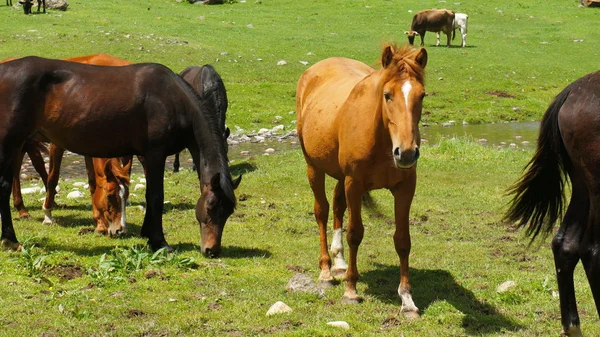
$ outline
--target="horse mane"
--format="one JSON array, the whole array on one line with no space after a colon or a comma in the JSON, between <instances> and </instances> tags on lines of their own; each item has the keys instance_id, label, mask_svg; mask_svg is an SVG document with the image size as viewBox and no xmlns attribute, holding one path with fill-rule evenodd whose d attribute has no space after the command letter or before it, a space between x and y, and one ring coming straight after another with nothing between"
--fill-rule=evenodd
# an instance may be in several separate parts
<instances>
[{"instance_id":1,"label":"horse mane","mask_svg":"<svg viewBox=\"0 0 600 337\"><path fill-rule=\"evenodd\" d=\"M208 137L212 144L212 150L218 152L222 152L223 155L218 158L222 161L219 166L220 180L220 186L227 198L231 201L233 205L237 205L233 187L231 174L229 168L227 156L224 146L218 146L218 144L223 145L223 139L222 132L218 125L218 117L216 111L216 107L208 100L199 95L190 84L178 76L180 82L184 87L196 100L198 104L201 117L195 114L191 116L195 135L203 137ZM201 154L204 153L203 148L206 148L208 142L202 141L197 141L197 146L201 149ZM202 117L210 128L210 133L207 135L203 128L203 124L199 118ZM199 159L210 160L201 155ZM198 170L202 169L198 162L197 164Z\"/></svg>"},{"instance_id":2,"label":"horse mane","mask_svg":"<svg viewBox=\"0 0 600 337\"><path fill-rule=\"evenodd\" d=\"M405 72L408 77L414 77L420 82L424 84L425 76L425 69L416 62L416 58L422 48L405 43L402 47L399 47L395 44L384 44L382 51L389 47L394 51L392 61L389 65L395 65L396 70L391 70L391 75L400 72ZM381 64L380 60L379 64Z\"/></svg>"}]
</instances>

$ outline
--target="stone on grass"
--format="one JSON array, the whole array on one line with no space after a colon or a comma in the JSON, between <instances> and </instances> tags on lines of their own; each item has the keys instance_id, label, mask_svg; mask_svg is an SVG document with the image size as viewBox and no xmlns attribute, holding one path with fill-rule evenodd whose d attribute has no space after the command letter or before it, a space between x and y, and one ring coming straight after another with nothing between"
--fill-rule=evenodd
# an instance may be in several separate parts
<instances>
[{"instance_id":1,"label":"stone on grass","mask_svg":"<svg viewBox=\"0 0 600 337\"><path fill-rule=\"evenodd\" d=\"M71 192L67 195L68 200L69 199L76 199L81 198L85 195L81 192L76 190Z\"/></svg>"},{"instance_id":2,"label":"stone on grass","mask_svg":"<svg viewBox=\"0 0 600 337\"><path fill-rule=\"evenodd\" d=\"M317 295L322 298L325 294L323 289L317 286L317 285L310 277L306 275L301 273L297 273L291 278L286 286L286 290L290 292L296 292L309 293Z\"/></svg>"},{"instance_id":3,"label":"stone on grass","mask_svg":"<svg viewBox=\"0 0 600 337\"><path fill-rule=\"evenodd\" d=\"M504 282L497 287L497 291L498 293L502 293L506 292L510 289L516 286L516 284L514 281L510 280Z\"/></svg>"},{"instance_id":4,"label":"stone on grass","mask_svg":"<svg viewBox=\"0 0 600 337\"><path fill-rule=\"evenodd\" d=\"M281 301L278 301L272 305L269 309L266 314L266 316L269 316L277 314L287 313L292 312L292 308L288 306L288 305Z\"/></svg>"},{"instance_id":5,"label":"stone on grass","mask_svg":"<svg viewBox=\"0 0 600 337\"><path fill-rule=\"evenodd\" d=\"M344 321L331 321L333 322L328 322L327 325L328 325L339 328L346 329L350 329L350 327L348 323Z\"/></svg>"}]
</instances>

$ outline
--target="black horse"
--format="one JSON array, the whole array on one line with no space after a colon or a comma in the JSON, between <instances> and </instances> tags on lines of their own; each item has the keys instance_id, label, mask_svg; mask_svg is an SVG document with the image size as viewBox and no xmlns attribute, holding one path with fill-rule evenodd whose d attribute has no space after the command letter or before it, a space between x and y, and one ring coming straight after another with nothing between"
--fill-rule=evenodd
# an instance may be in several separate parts
<instances>
[{"instance_id":1,"label":"black horse","mask_svg":"<svg viewBox=\"0 0 600 337\"><path fill-rule=\"evenodd\" d=\"M14 169L26 140L32 135L38 132L60 147L82 155L105 158L132 155L144 155L147 181L146 198L146 210L141 235L147 238L152 249L166 248L172 250L165 240L162 225L162 216L164 196L163 176L166 157L187 148L197 166L201 192L196 208L196 216L201 225L203 254L216 257L220 252L222 231L228 217L233 213L236 203L234 192L242 177L233 180L229 170L225 148L215 112L203 113L216 107L200 96L180 77L163 65L149 63L118 67L103 67L35 57L27 57L0 64L0 213L2 221L2 244L15 249L20 248L12 223L9 200Z\"/></svg>"},{"instance_id":2,"label":"black horse","mask_svg":"<svg viewBox=\"0 0 600 337\"><path fill-rule=\"evenodd\" d=\"M518 226L528 226L526 233L534 238L541 234L546 235L550 233L555 223L562 217L562 223L552 242L560 299L561 318L564 336L581 336L580 325L575 296L573 277L574 268L581 259L591 288L598 313L600 313L600 71L583 77L566 87L555 99L546 112L542 120L536 153L527 166L528 170L519 181L508 190L513 196L512 202L506 216L506 220L518 222ZM563 218L566 175L570 178L572 189L571 199Z\"/></svg>"},{"instance_id":3,"label":"black horse","mask_svg":"<svg viewBox=\"0 0 600 337\"><path fill-rule=\"evenodd\" d=\"M226 89L222 79L212 65L206 64L201 67L197 66L190 66L183 70L180 75L203 99L208 101L211 105L215 107L216 116L219 127L222 132L226 151L227 151L227 139L230 134L230 130L225 125L228 102ZM176 153L173 165L173 172L178 172L180 167L179 153ZM192 170L196 170L195 164Z\"/></svg>"}]
</instances>

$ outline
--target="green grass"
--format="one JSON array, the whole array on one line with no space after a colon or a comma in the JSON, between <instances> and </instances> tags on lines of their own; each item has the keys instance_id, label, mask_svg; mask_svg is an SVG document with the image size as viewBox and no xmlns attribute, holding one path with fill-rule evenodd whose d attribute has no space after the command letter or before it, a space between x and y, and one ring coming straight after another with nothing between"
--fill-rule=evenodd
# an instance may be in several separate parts
<instances>
[{"instance_id":1,"label":"green grass","mask_svg":"<svg viewBox=\"0 0 600 337\"><path fill-rule=\"evenodd\" d=\"M26 195L25 202L32 212L32 219L15 221L18 236L29 250L28 254L4 252L0 261L1 307L3 330L0 334L9 336L53 334L59 336L262 336L266 335L291 336L537 336L557 335L560 327L557 291L549 239L528 247L528 238L501 220L507 201L503 195L507 186L518 178L521 169L532 153L527 151L491 149L463 139L444 140L437 146L423 146L417 190L411 214L412 250L410 263L414 298L423 316L411 322L402 317L397 292L399 273L398 258L393 247L393 201L388 191L374 191L375 207L364 210L365 237L359 251L358 267L361 275L357 288L366 301L358 305L342 305L343 284L326 291L326 298L285 292L285 285L298 269L317 279L318 273L318 230L312 214L313 198L306 181L304 159L299 150L233 162L233 174L245 173L236 195L242 200L225 228L223 256L217 260L206 259L199 252L199 231L193 209L199 192L195 174L186 169L178 174L166 173L166 208L163 217L167 241L178 251L173 257L152 257L139 233L143 213L137 206L143 204L143 193L133 193L127 213L133 234L124 239L111 239L97 235L78 235L79 229L93 225L88 200L57 199L67 206L54 212L58 225L44 226L38 196ZM600 324L584 273L578 267L575 279L582 323L586 335L600 335ZM294 308L291 314L265 317L267 309L279 299ZM352 330L337 330L325 324L334 320L346 320ZM497 286L510 279L517 285L506 293L496 293ZM330 197L334 181L327 180Z\"/></svg>"},{"instance_id":2,"label":"green grass","mask_svg":"<svg viewBox=\"0 0 600 337\"><path fill-rule=\"evenodd\" d=\"M458 4L437 1L333 0L311 3L288 0L251 0L218 6L205 6L166 0L152 0L121 2L93 0L80 0L71 3L67 12L51 11L46 15L23 15L21 10L2 6L4 32L0 37L0 58L34 55L61 58L98 53L107 53L135 62L159 62L178 72L190 65L213 64L225 80L229 98L228 124L250 131L278 122L276 116L289 128L293 127L296 81L307 67L327 57L344 56L375 65L381 56L381 45L387 41L402 44L414 13L424 8L447 7L469 14L468 48L459 48L459 39L455 40L453 48L435 47L434 33L426 34L426 45L429 55L424 122L436 123L454 120L473 123L538 120L553 97L570 82L596 69L600 52L595 43L596 35L590 25L600 20L600 12L590 8L578 8L576 0L552 0L537 4L521 1L462 1ZM287 66L276 66L278 60L287 60Z\"/></svg>"},{"instance_id":3,"label":"green grass","mask_svg":"<svg viewBox=\"0 0 600 337\"><path fill-rule=\"evenodd\" d=\"M139 234L143 216L143 193L134 192L127 213L133 235L118 240L96 235L78 235L79 229L92 226L90 201L57 199L68 207L54 211L57 225L43 227L40 195L24 196L33 218L14 221L17 234L27 251L20 253L3 252L0 261L0 336L374 336L558 336L560 325L556 283L549 240L529 246L523 233L500 221L506 208L505 189L517 178L532 152L490 149L465 140L445 140L438 146L423 146L418 185L411 216L412 232L411 274L416 305L421 309L422 318L411 322L402 317L397 293L399 262L393 247L392 198L385 190L373 193L379 207L365 210L365 238L359 251L359 291L366 300L357 306L341 305L342 285L329 290L325 298L285 292L285 285L297 269L318 278L318 230L312 214L313 199L306 180L304 159L299 151L235 162L232 167L235 173L245 172L237 197L243 197L225 229L223 256L218 260L206 260L199 252L199 229L193 212L199 193L196 175L186 170L176 175L166 172L164 222L167 240L178 252L169 258L149 252ZM552 0L540 2L488 0L462 2L366 0L329 0L318 2L252 0L217 6L202 6L163 0L126 1L74 0L66 12L51 11L46 15L22 15L22 10L1 6L0 58L34 55L61 58L105 52L134 62L159 62L178 72L190 65L213 64L225 80L230 102L226 123L235 131L235 126L250 131L280 123L294 129L295 81L307 67L329 56L345 56L376 65L384 41L403 43L413 14L424 8L447 7L469 14L468 48L434 47L434 34L428 33L425 40L429 55L423 123L467 120L471 123L538 120L554 96L570 82L596 69L600 55L593 26L600 18L599 10L578 8L575 0ZM578 267L575 279L581 318L585 335L600 336L600 323L584 273ZM295 309L291 314L265 318L269 306L280 299ZM343 319L351 325L350 331L335 330L324 323ZM517 283L508 293L497 294L496 287L509 279ZM287 60L287 66L276 66L279 60Z\"/></svg>"}]
</instances>

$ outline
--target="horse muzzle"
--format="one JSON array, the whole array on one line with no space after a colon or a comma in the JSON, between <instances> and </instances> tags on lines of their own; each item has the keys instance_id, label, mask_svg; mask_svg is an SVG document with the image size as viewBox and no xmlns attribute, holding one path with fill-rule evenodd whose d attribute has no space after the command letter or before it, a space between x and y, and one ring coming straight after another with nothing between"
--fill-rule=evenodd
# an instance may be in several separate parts
<instances>
[{"instance_id":1,"label":"horse muzzle","mask_svg":"<svg viewBox=\"0 0 600 337\"><path fill-rule=\"evenodd\" d=\"M420 152L419 147L414 147L416 148L403 151L398 147L396 147L393 152L394 163L397 168L404 169L409 169L413 167L416 163L420 156Z\"/></svg>"}]
</instances>

